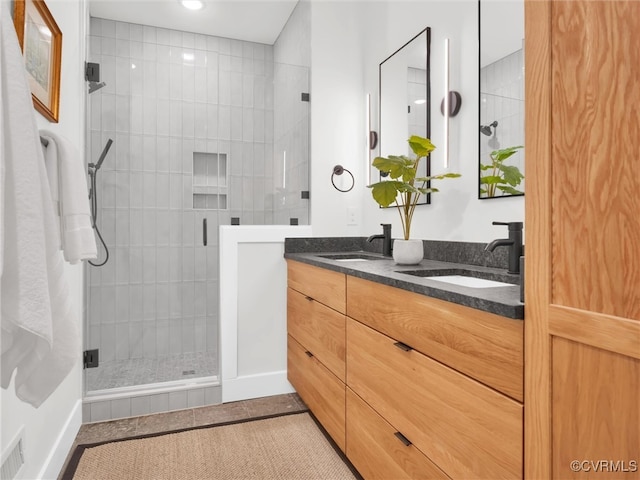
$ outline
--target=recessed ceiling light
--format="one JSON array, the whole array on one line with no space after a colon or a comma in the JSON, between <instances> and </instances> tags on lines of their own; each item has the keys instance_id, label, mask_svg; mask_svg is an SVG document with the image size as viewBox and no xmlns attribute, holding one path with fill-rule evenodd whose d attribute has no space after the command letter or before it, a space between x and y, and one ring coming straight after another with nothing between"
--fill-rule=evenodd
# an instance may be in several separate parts
<instances>
[{"instance_id":1,"label":"recessed ceiling light","mask_svg":"<svg viewBox=\"0 0 640 480\"><path fill-rule=\"evenodd\" d=\"M204 6L203 2L200 0L180 0L180 3L186 8L190 10L199 10L203 8Z\"/></svg>"}]
</instances>

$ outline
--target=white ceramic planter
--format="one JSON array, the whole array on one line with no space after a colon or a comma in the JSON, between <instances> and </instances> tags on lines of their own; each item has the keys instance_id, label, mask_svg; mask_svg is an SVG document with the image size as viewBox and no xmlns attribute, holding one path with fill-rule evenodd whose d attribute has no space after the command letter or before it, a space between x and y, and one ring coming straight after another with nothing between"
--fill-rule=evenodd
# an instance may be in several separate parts
<instances>
[{"instance_id":1,"label":"white ceramic planter","mask_svg":"<svg viewBox=\"0 0 640 480\"><path fill-rule=\"evenodd\" d=\"M395 239L393 243L393 257L396 264L401 265L413 265L417 264L422 260L424 255L423 246L423 241L419 239L412 239L408 240L400 239Z\"/></svg>"}]
</instances>

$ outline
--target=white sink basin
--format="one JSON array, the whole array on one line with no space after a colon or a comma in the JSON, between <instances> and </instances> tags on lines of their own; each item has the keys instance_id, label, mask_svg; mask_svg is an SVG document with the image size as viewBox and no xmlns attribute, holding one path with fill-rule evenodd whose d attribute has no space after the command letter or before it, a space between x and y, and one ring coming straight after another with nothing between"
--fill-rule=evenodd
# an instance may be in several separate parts
<instances>
[{"instance_id":1,"label":"white sink basin","mask_svg":"<svg viewBox=\"0 0 640 480\"><path fill-rule=\"evenodd\" d=\"M438 281L461 286L475 288L491 288L496 287L515 286L512 284L479 278L460 275L448 275L446 276L437 276L427 277L431 280Z\"/></svg>"}]
</instances>

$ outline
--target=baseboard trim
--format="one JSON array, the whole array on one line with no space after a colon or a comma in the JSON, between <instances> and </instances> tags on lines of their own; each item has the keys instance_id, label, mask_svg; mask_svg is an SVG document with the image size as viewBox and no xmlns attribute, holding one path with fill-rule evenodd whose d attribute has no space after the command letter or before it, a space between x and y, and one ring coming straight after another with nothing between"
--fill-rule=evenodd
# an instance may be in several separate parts
<instances>
[{"instance_id":1,"label":"baseboard trim","mask_svg":"<svg viewBox=\"0 0 640 480\"><path fill-rule=\"evenodd\" d=\"M296 392L287 379L287 372L284 370L274 372L245 376L223 380L222 387L222 402L224 403L268 396L277 395Z\"/></svg>"},{"instance_id":2,"label":"baseboard trim","mask_svg":"<svg viewBox=\"0 0 640 480\"><path fill-rule=\"evenodd\" d=\"M38 477L41 479L57 479L64 466L68 453L71 451L74 442L82 423L82 400L78 399L76 402L63 428L57 438L50 452Z\"/></svg>"}]
</instances>

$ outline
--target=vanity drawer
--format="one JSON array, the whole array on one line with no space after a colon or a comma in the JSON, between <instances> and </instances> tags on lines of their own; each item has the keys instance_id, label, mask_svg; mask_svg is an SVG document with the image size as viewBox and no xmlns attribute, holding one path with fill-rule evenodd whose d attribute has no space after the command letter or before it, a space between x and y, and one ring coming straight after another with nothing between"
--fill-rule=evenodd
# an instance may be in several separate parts
<instances>
[{"instance_id":1,"label":"vanity drawer","mask_svg":"<svg viewBox=\"0 0 640 480\"><path fill-rule=\"evenodd\" d=\"M346 427L347 447L346 455L358 471L366 480L411 479L449 479L446 475L421 452L413 445L406 445L396 436L397 430L387 422L350 389L346 389L347 410L347 423Z\"/></svg>"},{"instance_id":2,"label":"vanity drawer","mask_svg":"<svg viewBox=\"0 0 640 480\"><path fill-rule=\"evenodd\" d=\"M288 286L293 289L322 303L341 313L346 313L346 275L342 273L337 272L290 260L288 260Z\"/></svg>"},{"instance_id":3,"label":"vanity drawer","mask_svg":"<svg viewBox=\"0 0 640 480\"><path fill-rule=\"evenodd\" d=\"M505 318L497 315L354 277L347 276L348 295L347 315L381 332L407 344L419 351L506 394L519 401L523 402L523 342L524 338L523 321Z\"/></svg>"},{"instance_id":4,"label":"vanity drawer","mask_svg":"<svg viewBox=\"0 0 640 480\"><path fill-rule=\"evenodd\" d=\"M343 452L345 449L345 385L314 357L307 354L305 348L288 334L288 353L287 357L288 379L300 396Z\"/></svg>"},{"instance_id":5,"label":"vanity drawer","mask_svg":"<svg viewBox=\"0 0 640 480\"><path fill-rule=\"evenodd\" d=\"M451 478L477 479L522 478L523 422L523 406L517 402L414 350L406 350L393 339L349 318L347 322L347 385L392 425L404 434L422 452Z\"/></svg>"},{"instance_id":6,"label":"vanity drawer","mask_svg":"<svg viewBox=\"0 0 640 480\"><path fill-rule=\"evenodd\" d=\"M345 315L335 311L309 297L289 288L287 302L287 330L304 348L310 352L344 383L345 380Z\"/></svg>"}]
</instances>

